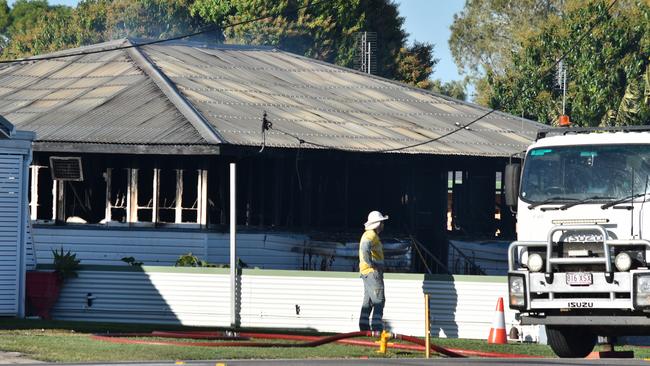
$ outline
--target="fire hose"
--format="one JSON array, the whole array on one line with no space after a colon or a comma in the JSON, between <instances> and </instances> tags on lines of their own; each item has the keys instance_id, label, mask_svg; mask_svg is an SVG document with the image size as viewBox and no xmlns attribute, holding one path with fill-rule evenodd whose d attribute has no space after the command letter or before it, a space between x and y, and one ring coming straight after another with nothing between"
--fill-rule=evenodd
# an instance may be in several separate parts
<instances>
[{"instance_id":1,"label":"fire hose","mask_svg":"<svg viewBox=\"0 0 650 366\"><path fill-rule=\"evenodd\" d=\"M191 332L154 331L150 333L120 333L96 334L90 335L93 339L115 343L128 344L168 345L181 346L216 347L262 347L266 348L283 347L301 348L314 347L333 342L344 344L376 348L378 342L372 341L350 339L360 337L374 337L381 336L381 332L360 331L321 337L316 336L246 332L237 333L223 332L189 331ZM430 349L438 354L450 357L487 357L510 358L538 358L538 356L458 349L439 346L431 343ZM386 346L392 348L425 352L425 340L411 336L385 332L384 336L391 339L407 342L412 344L396 343L387 343ZM221 342L200 342L178 341L130 339L134 337L141 338L169 338L219 341ZM259 342L250 339L284 340L299 341L299 343Z\"/></svg>"}]
</instances>

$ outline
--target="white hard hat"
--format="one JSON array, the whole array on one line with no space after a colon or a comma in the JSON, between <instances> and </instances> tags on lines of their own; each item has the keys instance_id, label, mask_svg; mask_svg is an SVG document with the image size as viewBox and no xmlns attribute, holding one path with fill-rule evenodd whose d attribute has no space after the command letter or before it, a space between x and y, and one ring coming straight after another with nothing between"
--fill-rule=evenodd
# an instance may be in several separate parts
<instances>
[{"instance_id":1,"label":"white hard hat","mask_svg":"<svg viewBox=\"0 0 650 366\"><path fill-rule=\"evenodd\" d=\"M373 230L379 227L382 221L386 220L390 217L387 215L385 216L380 213L382 212L377 211L373 211L369 213L367 221L364 225L366 230Z\"/></svg>"}]
</instances>

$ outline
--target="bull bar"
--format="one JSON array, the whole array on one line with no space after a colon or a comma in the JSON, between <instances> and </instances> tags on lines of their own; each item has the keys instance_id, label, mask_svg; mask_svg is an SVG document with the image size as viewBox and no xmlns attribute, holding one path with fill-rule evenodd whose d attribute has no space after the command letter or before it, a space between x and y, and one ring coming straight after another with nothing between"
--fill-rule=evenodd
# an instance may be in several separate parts
<instances>
[{"instance_id":1,"label":"bull bar","mask_svg":"<svg viewBox=\"0 0 650 366\"><path fill-rule=\"evenodd\" d=\"M613 272L610 248L618 246L643 246L646 250L650 250L650 241L639 239L630 239L626 240L610 239L606 229L602 225L560 225L552 227L548 233L546 241L516 241L510 244L508 251L508 273L524 275L527 283L526 287L527 309L540 309L565 308L569 301L575 302L588 301L592 303L594 308L633 308L631 295L629 299L617 298L615 293L632 292L632 277L637 271L633 270L628 272ZM552 256L554 243L553 236L558 232L569 232L572 231L585 231L598 232L602 237L603 257L586 257L558 258ZM553 284L553 278L556 273L560 278L566 278L566 273L559 272L553 273L553 264L604 264L604 271L592 273L594 280L593 286L570 286L559 281ZM516 267L518 248L533 248L531 247L546 248L545 272L530 272ZM578 297L580 293L584 293L585 297L555 299L555 293L575 293ZM592 298L587 294L592 292L609 293L609 299L599 298ZM548 299L535 299L533 304L530 293L548 293Z\"/></svg>"}]
</instances>

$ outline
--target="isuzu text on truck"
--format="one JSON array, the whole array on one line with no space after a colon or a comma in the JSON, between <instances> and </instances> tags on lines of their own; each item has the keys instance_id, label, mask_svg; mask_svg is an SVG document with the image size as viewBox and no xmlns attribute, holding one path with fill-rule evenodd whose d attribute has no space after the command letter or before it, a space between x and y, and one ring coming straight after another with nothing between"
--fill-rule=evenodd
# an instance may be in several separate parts
<instances>
[{"instance_id":1,"label":"isuzu text on truck","mask_svg":"<svg viewBox=\"0 0 650 366\"><path fill-rule=\"evenodd\" d=\"M646 202L650 197L650 128L623 128L555 129L539 132L537 141L527 149L522 169L519 164L509 164L506 169L506 202L517 211L517 241L510 245L508 253L508 283L510 308L519 311L522 325L545 325L549 345L559 357L583 357L591 352L599 336L650 334L650 271L647 266L650 255L650 202Z\"/></svg>"}]
</instances>

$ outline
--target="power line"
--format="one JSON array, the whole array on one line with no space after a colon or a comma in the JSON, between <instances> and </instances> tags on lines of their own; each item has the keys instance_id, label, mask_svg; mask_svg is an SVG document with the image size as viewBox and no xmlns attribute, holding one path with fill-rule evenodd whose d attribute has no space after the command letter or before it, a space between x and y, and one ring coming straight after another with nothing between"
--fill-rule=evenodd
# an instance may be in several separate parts
<instances>
[{"instance_id":1,"label":"power line","mask_svg":"<svg viewBox=\"0 0 650 366\"><path fill-rule=\"evenodd\" d=\"M83 56L156 44L188 38L207 33L220 29L225 29L250 23L277 16L284 15L331 1L332 0L318 0L299 7L285 10L276 14L267 15L248 20L229 24L222 26L209 26L202 30L196 32L163 39L105 49L98 50L30 58L7 60L0 60L0 64L20 63L42 61L79 56ZM401 151L434 142L466 129L470 126L498 110L492 109L486 113L466 124L460 126L456 129L435 138L429 139L418 143L397 148L366 151L376 153ZM351 149L346 149L338 148L305 140L297 136L277 128L271 125L267 128L262 130L263 139L265 139L265 133L266 129L273 129L286 135L297 139L301 145L306 144L327 149L343 151L358 151ZM592 24L586 32L550 67L541 75L543 77L550 72L572 52L575 48L586 36L590 34L597 25L600 24L600 19ZM619 0L613 0L607 8L605 13L608 13Z\"/></svg>"},{"instance_id":2,"label":"power line","mask_svg":"<svg viewBox=\"0 0 650 366\"><path fill-rule=\"evenodd\" d=\"M383 149L370 151L366 150L365 152L372 153L395 152L400 151L434 142L466 129L470 126L497 111L496 109L491 109L491 110L468 123L459 127L458 128L440 136L433 138L414 144L392 149ZM602 22L597 18L596 20L589 28L567 51L562 54L560 58L553 63L550 67L541 74L542 78L546 76L550 72L554 72L555 67L567 57L569 53L574 51L578 44L580 44L585 37L591 34L594 28ZM308 144L314 146L333 150L351 152L355 152L358 150L338 148L312 142L303 139L295 135L286 132L274 127L271 128L275 130L298 140L300 144ZM613 0L607 8L605 12L608 13L619 0Z\"/></svg>"},{"instance_id":3,"label":"power line","mask_svg":"<svg viewBox=\"0 0 650 366\"><path fill-rule=\"evenodd\" d=\"M206 27L196 32L163 39L115 47L114 48L80 52L49 56L7 60L0 60L0 64L20 63L27 62L43 61L64 58L68 57L83 56L113 51L133 48L151 45L188 38L222 29L230 28L255 22L269 18L274 18L282 15L286 15L294 12L332 1L330 0L318 0L313 2L308 2L302 6L289 9L273 14L262 16L252 19L224 25L220 26L214 25Z\"/></svg>"},{"instance_id":4,"label":"power line","mask_svg":"<svg viewBox=\"0 0 650 366\"><path fill-rule=\"evenodd\" d=\"M472 121L458 128L440 136L421 142L415 144L397 148L374 150L364 152L372 153L395 152L427 144L439 140L455 133L463 129L468 129L468 127L498 110L493 109L478 117ZM269 127L272 129L294 138L298 140L301 145L305 144L337 151L351 152L352 151L356 152L358 150L338 148L305 140L295 135L274 127Z\"/></svg>"}]
</instances>

